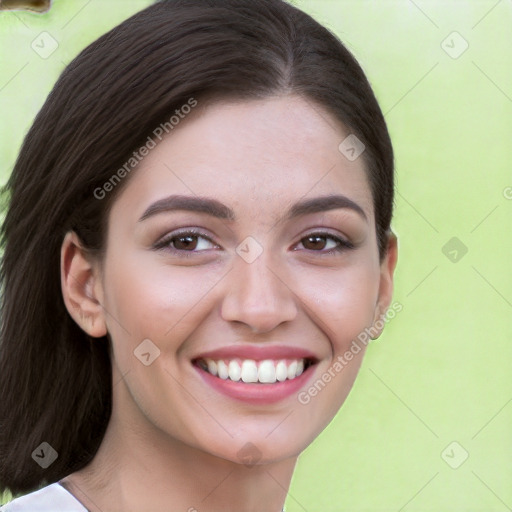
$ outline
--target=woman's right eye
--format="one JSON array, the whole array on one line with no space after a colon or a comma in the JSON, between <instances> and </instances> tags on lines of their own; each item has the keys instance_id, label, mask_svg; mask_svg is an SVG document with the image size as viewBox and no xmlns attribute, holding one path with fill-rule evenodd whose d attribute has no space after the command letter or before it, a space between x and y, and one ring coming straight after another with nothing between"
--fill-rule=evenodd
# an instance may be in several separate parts
<instances>
[{"instance_id":1,"label":"woman's right eye","mask_svg":"<svg viewBox=\"0 0 512 512\"><path fill-rule=\"evenodd\" d=\"M193 231L183 231L181 232L171 234L165 237L155 245L155 249L160 249L169 250L176 254L180 253L185 256L190 256L190 254L182 254L185 253L190 253L192 254L200 252L213 248L218 248L218 246L212 242L206 234Z\"/></svg>"}]
</instances>

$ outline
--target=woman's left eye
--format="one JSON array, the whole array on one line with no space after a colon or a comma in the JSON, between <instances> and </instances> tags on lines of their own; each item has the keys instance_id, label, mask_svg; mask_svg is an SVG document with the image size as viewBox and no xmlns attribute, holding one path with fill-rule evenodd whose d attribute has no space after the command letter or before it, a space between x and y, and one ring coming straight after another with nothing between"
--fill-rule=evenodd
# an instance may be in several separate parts
<instances>
[{"instance_id":1,"label":"woman's left eye","mask_svg":"<svg viewBox=\"0 0 512 512\"><path fill-rule=\"evenodd\" d=\"M336 252L340 252L344 250L354 248L353 244L343 239L327 233L314 233L302 238L300 242L306 250L330 254Z\"/></svg>"}]
</instances>

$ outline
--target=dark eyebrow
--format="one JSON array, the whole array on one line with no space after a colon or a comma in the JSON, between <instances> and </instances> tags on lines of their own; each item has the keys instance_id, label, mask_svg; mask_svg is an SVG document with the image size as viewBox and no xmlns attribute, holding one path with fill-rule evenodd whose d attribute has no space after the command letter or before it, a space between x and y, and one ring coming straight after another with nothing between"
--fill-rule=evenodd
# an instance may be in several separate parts
<instances>
[{"instance_id":1,"label":"dark eyebrow","mask_svg":"<svg viewBox=\"0 0 512 512\"><path fill-rule=\"evenodd\" d=\"M138 221L140 222L158 213L176 210L182 210L199 212L207 214L217 218L232 221L236 220L236 215L232 209L220 202L212 198L188 196L176 195L172 195L152 203L145 211ZM294 204L283 217L282 221L286 221L298 216L320 212L340 208L352 209L367 221L367 217L363 209L355 202L343 195L329 195L306 200Z\"/></svg>"},{"instance_id":2,"label":"dark eyebrow","mask_svg":"<svg viewBox=\"0 0 512 512\"><path fill-rule=\"evenodd\" d=\"M343 195L330 195L310 199L299 202L293 205L283 219L285 221L297 216L320 212L340 208L351 209L360 215L364 220L368 220L363 208L347 197Z\"/></svg>"},{"instance_id":3,"label":"dark eyebrow","mask_svg":"<svg viewBox=\"0 0 512 512\"><path fill-rule=\"evenodd\" d=\"M159 200L150 205L139 219L140 222L158 213L176 210L184 210L204 213L222 219L234 221L235 217L234 211L222 203L214 199L208 198L189 196L173 195Z\"/></svg>"}]
</instances>

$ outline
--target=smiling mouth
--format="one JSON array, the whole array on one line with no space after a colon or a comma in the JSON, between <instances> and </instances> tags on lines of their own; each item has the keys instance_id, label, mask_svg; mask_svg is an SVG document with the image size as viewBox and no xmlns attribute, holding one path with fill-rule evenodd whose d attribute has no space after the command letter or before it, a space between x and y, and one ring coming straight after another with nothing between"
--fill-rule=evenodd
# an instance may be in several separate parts
<instances>
[{"instance_id":1,"label":"smiling mouth","mask_svg":"<svg viewBox=\"0 0 512 512\"><path fill-rule=\"evenodd\" d=\"M299 376L312 365L316 363L314 360L309 358L287 359L277 359L279 360L267 359L259 361L251 359L221 359L201 358L194 361L194 364L206 372L220 379L251 384L273 384L295 379Z\"/></svg>"}]
</instances>

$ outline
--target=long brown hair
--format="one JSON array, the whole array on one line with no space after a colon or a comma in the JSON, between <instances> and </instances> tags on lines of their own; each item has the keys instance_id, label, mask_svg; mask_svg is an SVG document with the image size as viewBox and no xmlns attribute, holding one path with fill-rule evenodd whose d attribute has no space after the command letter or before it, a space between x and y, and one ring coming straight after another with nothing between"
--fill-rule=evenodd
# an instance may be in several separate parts
<instances>
[{"instance_id":1,"label":"long brown hair","mask_svg":"<svg viewBox=\"0 0 512 512\"><path fill-rule=\"evenodd\" d=\"M60 249L66 231L75 230L90 251L103 255L108 211L129 176L101 199L96 193L148 138L152 131L192 98L200 103L204 100L262 98L285 93L296 93L326 108L366 145L364 156L373 197L380 257L385 253L393 206L393 151L384 118L363 71L352 55L334 35L300 10L282 0L162 0L131 17L85 48L62 73L27 135L2 196L8 210L0 233L3 255L0 271L2 291L0 341L0 489L22 494L58 480L88 464L98 450L111 414L111 366L108 336L93 340L72 320L65 307L60 286ZM58 452L58 458L45 470L34 461L31 454L44 441Z\"/></svg>"}]
</instances>

